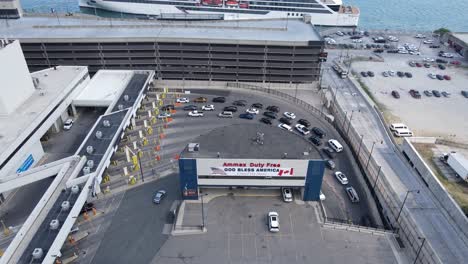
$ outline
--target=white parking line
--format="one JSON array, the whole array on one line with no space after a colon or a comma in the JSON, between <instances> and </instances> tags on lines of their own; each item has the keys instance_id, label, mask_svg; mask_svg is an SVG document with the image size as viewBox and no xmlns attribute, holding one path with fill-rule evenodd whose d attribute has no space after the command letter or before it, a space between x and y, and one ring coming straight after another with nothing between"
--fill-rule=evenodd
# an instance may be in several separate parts
<instances>
[{"instance_id":1,"label":"white parking line","mask_svg":"<svg viewBox=\"0 0 468 264\"><path fill-rule=\"evenodd\" d=\"M297 245L297 241L295 237L294 231L294 227L291 213L289 213L289 216L291 228L291 232L294 245L295 257L295 261L298 262L298 256Z\"/></svg>"}]
</instances>

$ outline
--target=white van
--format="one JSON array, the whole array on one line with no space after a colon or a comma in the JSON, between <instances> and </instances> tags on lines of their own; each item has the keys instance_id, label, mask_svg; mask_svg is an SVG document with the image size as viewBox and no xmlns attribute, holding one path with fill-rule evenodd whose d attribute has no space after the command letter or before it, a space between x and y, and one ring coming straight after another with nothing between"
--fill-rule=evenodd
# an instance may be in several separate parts
<instances>
[{"instance_id":1,"label":"white van","mask_svg":"<svg viewBox=\"0 0 468 264\"><path fill-rule=\"evenodd\" d=\"M413 136L413 132L408 129L399 129L394 131L394 135L398 137L409 137Z\"/></svg>"},{"instance_id":2,"label":"white van","mask_svg":"<svg viewBox=\"0 0 468 264\"><path fill-rule=\"evenodd\" d=\"M330 139L328 142L329 146L334 150L337 152L341 152L343 149L343 147L338 141L334 139Z\"/></svg>"},{"instance_id":3,"label":"white van","mask_svg":"<svg viewBox=\"0 0 468 264\"><path fill-rule=\"evenodd\" d=\"M394 131L401 129L408 129L408 128L405 124L401 123L393 123L395 124L391 124L390 127L391 130Z\"/></svg>"}]
</instances>

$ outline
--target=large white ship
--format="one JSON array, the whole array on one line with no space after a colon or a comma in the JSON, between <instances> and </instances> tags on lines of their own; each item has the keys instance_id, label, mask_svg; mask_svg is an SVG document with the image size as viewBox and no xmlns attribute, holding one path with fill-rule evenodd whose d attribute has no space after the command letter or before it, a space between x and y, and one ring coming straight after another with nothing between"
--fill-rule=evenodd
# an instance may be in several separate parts
<instances>
[{"instance_id":1,"label":"large white ship","mask_svg":"<svg viewBox=\"0 0 468 264\"><path fill-rule=\"evenodd\" d=\"M357 26L359 18L359 8L342 5L342 0L80 0L80 7L101 9L120 13L146 15L151 18L166 19L237 19L288 18L286 17L297 18L306 15L310 15L312 24L327 26Z\"/></svg>"}]
</instances>

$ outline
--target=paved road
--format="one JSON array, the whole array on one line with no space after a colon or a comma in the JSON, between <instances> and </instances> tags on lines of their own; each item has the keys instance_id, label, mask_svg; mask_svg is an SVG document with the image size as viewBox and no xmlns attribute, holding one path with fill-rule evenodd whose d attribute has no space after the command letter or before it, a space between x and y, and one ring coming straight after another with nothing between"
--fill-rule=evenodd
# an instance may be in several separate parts
<instances>
[{"instance_id":1,"label":"paved road","mask_svg":"<svg viewBox=\"0 0 468 264\"><path fill-rule=\"evenodd\" d=\"M181 199L178 189L178 175L173 174L159 180L148 183L127 191L120 204L120 206L112 219L112 223L107 230L95 255L91 263L113 263L117 264L140 263L149 263L156 254L169 236L162 233L166 223L171 223L168 214L173 202L178 199ZM160 189L164 189L168 191L168 195L159 206L152 202L153 193Z\"/></svg>"},{"instance_id":2,"label":"paved road","mask_svg":"<svg viewBox=\"0 0 468 264\"><path fill-rule=\"evenodd\" d=\"M441 259L443 263L464 263L468 257L468 246L463 240L468 241L460 232L429 190L424 184L420 178L401 156L397 154L397 151L390 139L386 134L384 129L379 123L380 121L372 109L368 107L362 96L353 96L353 94L360 94L359 92L349 79L343 80L337 77L333 71L325 71L324 78L324 83L329 84L333 87L338 87L337 101L347 112L355 111L352 124L360 134L364 135L364 143L369 150L373 142L378 142L375 147L373 156L381 166L388 180L402 201L408 190L421 190L419 194L409 195L406 205L417 222L428 242L435 250ZM337 52L330 52L329 64L333 56L339 56Z\"/></svg>"}]
</instances>

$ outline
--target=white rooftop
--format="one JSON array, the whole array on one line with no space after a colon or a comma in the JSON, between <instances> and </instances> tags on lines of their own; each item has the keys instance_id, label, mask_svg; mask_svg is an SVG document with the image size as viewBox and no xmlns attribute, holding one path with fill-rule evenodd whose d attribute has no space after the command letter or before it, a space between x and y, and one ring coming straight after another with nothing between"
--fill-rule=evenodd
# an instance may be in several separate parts
<instances>
[{"instance_id":1,"label":"white rooftop","mask_svg":"<svg viewBox=\"0 0 468 264\"><path fill-rule=\"evenodd\" d=\"M452 34L452 35L464 42L464 43L468 45L468 32L455 32L453 33Z\"/></svg>"},{"instance_id":2,"label":"white rooftop","mask_svg":"<svg viewBox=\"0 0 468 264\"><path fill-rule=\"evenodd\" d=\"M31 74L33 78L39 78L39 89L36 89L32 95L27 99L11 114L0 116L0 163L4 161L47 117L48 114L52 112L54 107L59 104L68 94L72 88L70 84L76 82L83 74L83 72L87 72L87 67L83 66L58 66L55 71L53 68L40 71ZM56 120L50 120L52 123Z\"/></svg>"},{"instance_id":3,"label":"white rooftop","mask_svg":"<svg viewBox=\"0 0 468 264\"><path fill-rule=\"evenodd\" d=\"M72 101L75 106L96 106L107 107L119 96L121 92L126 86L135 72L127 70L99 70L93 77L84 90Z\"/></svg>"}]
</instances>

